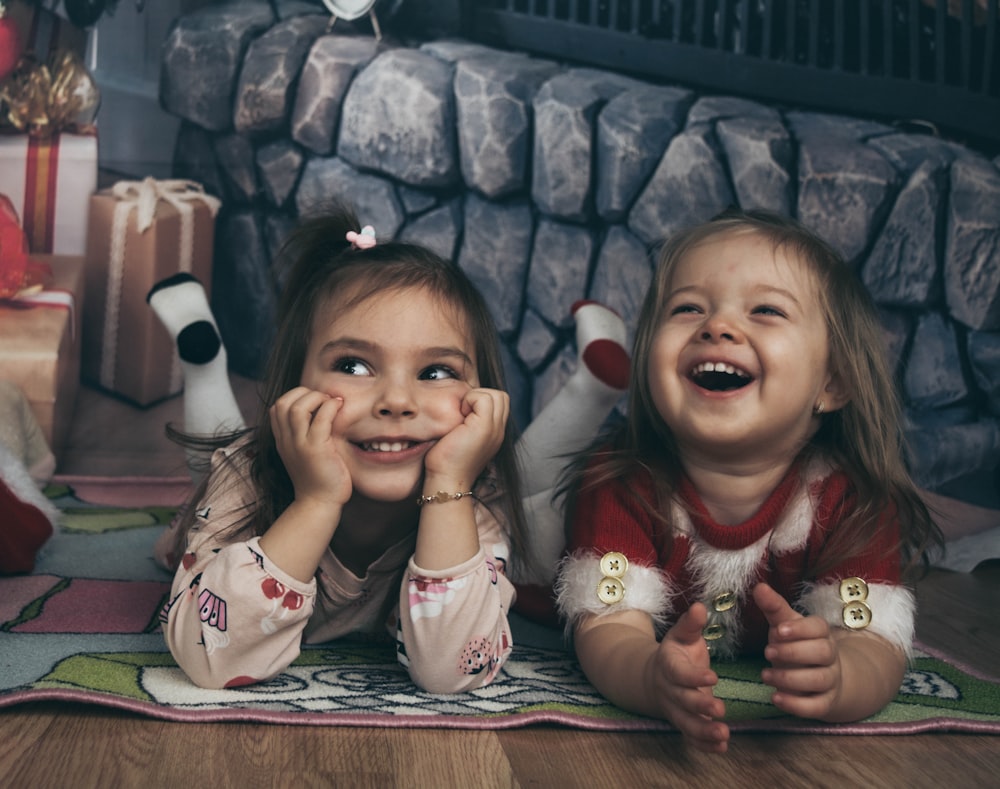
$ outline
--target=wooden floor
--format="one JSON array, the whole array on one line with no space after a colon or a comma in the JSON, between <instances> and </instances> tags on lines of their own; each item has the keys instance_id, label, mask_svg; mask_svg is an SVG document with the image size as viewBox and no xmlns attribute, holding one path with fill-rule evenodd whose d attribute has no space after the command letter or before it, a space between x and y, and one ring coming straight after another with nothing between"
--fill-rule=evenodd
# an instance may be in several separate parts
<instances>
[{"instance_id":1,"label":"wooden floor","mask_svg":"<svg viewBox=\"0 0 1000 789\"><path fill-rule=\"evenodd\" d=\"M727 755L711 757L687 751L677 735L607 734L540 726L503 731L477 731L304 727L274 725L169 723L102 708L56 703L39 703L0 710L0 787L255 787L259 786L570 787L720 786L743 787L943 787L954 788L996 786L1000 769L1000 736L933 734L888 737L735 735ZM183 454L161 436L166 421L182 422L179 397L143 411L84 387L79 396L72 437L60 460L59 474L183 475ZM986 672L1000 674L1000 563L991 562L969 575L936 571L918 585L918 638ZM237 380L238 400L251 414L255 393L251 381Z\"/></svg>"}]
</instances>

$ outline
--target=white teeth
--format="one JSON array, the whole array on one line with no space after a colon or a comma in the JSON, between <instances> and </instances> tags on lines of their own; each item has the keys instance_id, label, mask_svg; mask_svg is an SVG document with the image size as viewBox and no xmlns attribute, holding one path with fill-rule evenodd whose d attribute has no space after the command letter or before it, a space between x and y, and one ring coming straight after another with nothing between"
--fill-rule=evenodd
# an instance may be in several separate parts
<instances>
[{"instance_id":1,"label":"white teeth","mask_svg":"<svg viewBox=\"0 0 1000 789\"><path fill-rule=\"evenodd\" d=\"M363 449L367 451L386 452L397 453L412 446L412 442L391 442L384 441L380 442L367 442L362 444Z\"/></svg>"},{"instance_id":2,"label":"white teeth","mask_svg":"<svg viewBox=\"0 0 1000 789\"><path fill-rule=\"evenodd\" d=\"M698 365L692 370L692 374L697 374L709 372L721 372L742 377L749 378L749 373L732 365L720 362L705 362Z\"/></svg>"}]
</instances>

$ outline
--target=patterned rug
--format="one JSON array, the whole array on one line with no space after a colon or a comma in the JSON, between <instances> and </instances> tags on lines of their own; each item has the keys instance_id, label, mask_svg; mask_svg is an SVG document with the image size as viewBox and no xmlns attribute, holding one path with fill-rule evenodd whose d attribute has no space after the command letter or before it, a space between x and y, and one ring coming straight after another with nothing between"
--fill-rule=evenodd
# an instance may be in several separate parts
<instances>
[{"instance_id":1,"label":"patterned rug","mask_svg":"<svg viewBox=\"0 0 1000 789\"><path fill-rule=\"evenodd\" d=\"M305 650L294 664L273 681L253 687L214 691L197 688L188 681L165 649L157 615L169 591L170 576L152 564L151 547L157 533L173 516L188 487L183 480L63 478L47 490L65 515L62 528L46 547L32 575L0 578L0 708L44 699L90 703L175 721L247 721L296 724L499 729L546 723L591 730L671 730L669 724L625 713L604 701L588 682L556 633L516 619L514 654L495 684L471 693L444 696L422 692L411 682L387 643L351 639ZM897 734L933 731L1000 733L1000 681L957 664L944 655L921 649L895 701L879 714L863 722L836 726L795 719L781 713L768 702L769 689L758 680L762 662L744 661L716 666L721 678L716 694L726 701L727 720L735 731L793 731L798 733Z\"/></svg>"}]
</instances>

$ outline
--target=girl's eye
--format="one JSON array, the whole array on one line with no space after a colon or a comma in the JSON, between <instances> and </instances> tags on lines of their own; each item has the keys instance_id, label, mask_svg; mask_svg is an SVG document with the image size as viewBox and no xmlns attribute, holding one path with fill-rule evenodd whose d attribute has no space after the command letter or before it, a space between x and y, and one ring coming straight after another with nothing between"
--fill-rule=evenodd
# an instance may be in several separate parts
<instances>
[{"instance_id":1,"label":"girl's eye","mask_svg":"<svg viewBox=\"0 0 1000 789\"><path fill-rule=\"evenodd\" d=\"M458 379L459 377L455 370L445 365L432 365L421 372L419 376L420 380L435 380Z\"/></svg>"},{"instance_id":2,"label":"girl's eye","mask_svg":"<svg viewBox=\"0 0 1000 789\"><path fill-rule=\"evenodd\" d=\"M362 376L371 374L371 370L366 363L356 358L347 357L339 359L335 362L332 368L334 371L350 375Z\"/></svg>"},{"instance_id":3,"label":"girl's eye","mask_svg":"<svg viewBox=\"0 0 1000 789\"><path fill-rule=\"evenodd\" d=\"M785 313L781 310L775 307L767 305L762 305L755 307L752 311L753 314L767 315L781 317L785 317Z\"/></svg>"},{"instance_id":4,"label":"girl's eye","mask_svg":"<svg viewBox=\"0 0 1000 789\"><path fill-rule=\"evenodd\" d=\"M696 313L701 310L694 304L687 303L683 304L677 305L670 309L670 315L673 315L685 313Z\"/></svg>"}]
</instances>

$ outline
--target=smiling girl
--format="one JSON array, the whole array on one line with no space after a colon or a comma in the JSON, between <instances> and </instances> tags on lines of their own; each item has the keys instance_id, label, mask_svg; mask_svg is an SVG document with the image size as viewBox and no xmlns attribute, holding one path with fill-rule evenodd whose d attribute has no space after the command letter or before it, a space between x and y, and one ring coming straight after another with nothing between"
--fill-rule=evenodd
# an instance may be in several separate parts
<instances>
[{"instance_id":1,"label":"smiling girl","mask_svg":"<svg viewBox=\"0 0 1000 789\"><path fill-rule=\"evenodd\" d=\"M523 542L524 527L497 338L483 299L459 268L418 246L398 243L377 244L346 209L302 222L282 250L289 266L275 343L262 389L262 412L256 428L227 436L213 456L211 470L184 518L158 547L165 555L171 542L183 545L170 599L161 615L167 643L179 665L196 684L206 687L233 687L268 680L282 671L299 655L301 642L324 642L352 632L387 632L396 639L397 655L418 685L432 692L458 692L490 683L513 648L507 614L514 592L504 570Z\"/></svg>"},{"instance_id":2,"label":"smiling girl","mask_svg":"<svg viewBox=\"0 0 1000 789\"><path fill-rule=\"evenodd\" d=\"M556 590L584 672L605 696L626 709L670 720L697 749L725 752L729 737L724 705L711 691L718 679L709 662L748 653L762 655L769 663L761 678L774 688L772 703L787 714L832 722L856 720L877 712L897 694L911 647L915 602L901 575L939 535L903 464L899 406L873 307L857 277L827 244L793 221L763 212L729 212L672 240L664 249L638 323L627 424L576 467L568 556L561 567Z\"/></svg>"}]
</instances>

